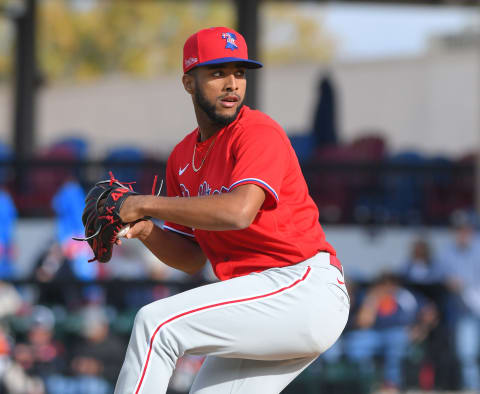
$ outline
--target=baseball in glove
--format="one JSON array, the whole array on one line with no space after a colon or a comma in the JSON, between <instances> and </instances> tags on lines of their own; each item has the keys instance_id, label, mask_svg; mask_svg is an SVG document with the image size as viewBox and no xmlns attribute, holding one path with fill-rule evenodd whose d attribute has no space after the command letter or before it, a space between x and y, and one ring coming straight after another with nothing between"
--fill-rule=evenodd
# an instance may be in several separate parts
<instances>
[{"instance_id":1,"label":"baseball in glove","mask_svg":"<svg viewBox=\"0 0 480 394\"><path fill-rule=\"evenodd\" d=\"M120 217L119 213L123 203L129 196L138 194L133 189L131 184L135 182L123 183L114 178L112 172L110 172L110 180L106 180L98 182L89 190L85 199L85 207L82 216L82 221L85 228L85 238L72 238L78 241L87 241L93 250L94 256L89 262L97 260L102 263L106 263L111 259L113 247L115 245L119 232L126 226L132 224L123 222ZM157 178L155 175L154 183L152 189L152 194L155 194L155 190ZM156 195L160 195L163 181ZM150 219L149 216L138 220L145 220Z\"/></svg>"}]
</instances>

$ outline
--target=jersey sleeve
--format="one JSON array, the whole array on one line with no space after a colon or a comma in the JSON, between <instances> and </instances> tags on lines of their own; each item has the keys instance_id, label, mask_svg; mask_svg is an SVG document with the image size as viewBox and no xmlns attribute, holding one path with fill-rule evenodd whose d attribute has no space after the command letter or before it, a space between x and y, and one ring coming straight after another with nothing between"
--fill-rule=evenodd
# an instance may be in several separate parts
<instances>
[{"instance_id":1,"label":"jersey sleeve","mask_svg":"<svg viewBox=\"0 0 480 394\"><path fill-rule=\"evenodd\" d=\"M170 197L190 197L184 194L189 192L184 189L182 191L182 186L177 180L175 171L176 169L173 163L174 159L173 158L174 154L172 153L169 158L167 162L166 176L167 196ZM163 229L171 231L194 238L193 229L188 227L171 222L165 221L163 225Z\"/></svg>"},{"instance_id":2,"label":"jersey sleeve","mask_svg":"<svg viewBox=\"0 0 480 394\"><path fill-rule=\"evenodd\" d=\"M259 125L257 126L252 126L247 130L243 130L237 137L232 144L232 151L235 157L235 165L232 174L230 190L244 184L255 184L260 187L265 191L266 198L261 209L270 210L276 208L279 198L279 193L289 162L290 157L287 144L282 136L281 131L270 125Z\"/></svg>"}]
</instances>

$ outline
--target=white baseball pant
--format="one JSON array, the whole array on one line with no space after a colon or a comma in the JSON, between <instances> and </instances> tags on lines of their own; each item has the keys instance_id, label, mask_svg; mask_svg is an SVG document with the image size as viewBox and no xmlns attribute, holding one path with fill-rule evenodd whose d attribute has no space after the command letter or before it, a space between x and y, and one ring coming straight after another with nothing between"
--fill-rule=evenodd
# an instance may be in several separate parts
<instances>
[{"instance_id":1,"label":"white baseball pant","mask_svg":"<svg viewBox=\"0 0 480 394\"><path fill-rule=\"evenodd\" d=\"M330 264L330 254L322 252L311 258L294 266L277 268L199 287L152 303L141 308L136 317L125 359L115 389L115 394L158 394L165 393L178 358L185 354L207 355L189 393L201 394L252 393L272 394L278 393L315 359L335 342L343 330L348 318L349 300L342 271Z\"/></svg>"}]
</instances>

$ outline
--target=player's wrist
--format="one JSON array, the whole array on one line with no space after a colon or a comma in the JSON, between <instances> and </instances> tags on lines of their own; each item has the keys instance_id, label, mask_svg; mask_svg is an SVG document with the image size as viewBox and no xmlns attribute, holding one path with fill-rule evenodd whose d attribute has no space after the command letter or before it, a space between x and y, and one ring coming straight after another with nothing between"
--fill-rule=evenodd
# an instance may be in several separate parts
<instances>
[{"instance_id":1,"label":"player's wrist","mask_svg":"<svg viewBox=\"0 0 480 394\"><path fill-rule=\"evenodd\" d=\"M120 216L123 222L130 223L140 219L145 216L141 211L142 204L141 200L143 196L139 195L132 195L126 198L120 210Z\"/></svg>"}]
</instances>

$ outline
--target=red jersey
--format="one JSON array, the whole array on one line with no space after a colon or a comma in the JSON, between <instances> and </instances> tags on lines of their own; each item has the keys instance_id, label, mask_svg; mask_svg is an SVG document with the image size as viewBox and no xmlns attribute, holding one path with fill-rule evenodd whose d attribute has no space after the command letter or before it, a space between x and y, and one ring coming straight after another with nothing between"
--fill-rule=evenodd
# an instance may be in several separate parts
<instances>
[{"instance_id":1,"label":"red jersey","mask_svg":"<svg viewBox=\"0 0 480 394\"><path fill-rule=\"evenodd\" d=\"M175 231L194 238L209 259L218 278L223 280L270 268L292 265L311 257L321 250L335 255L335 250L326 242L324 233L319 223L318 209L308 193L308 189L294 151L286 134L280 125L262 112L243 106L236 120L205 141L199 142L198 128L186 136L172 151L167 164L167 196L190 197L226 193L241 185L253 183L264 190L266 198L253 223L247 229L227 231L217 231L194 229L169 222L164 223L164 229Z\"/></svg>"}]
</instances>

